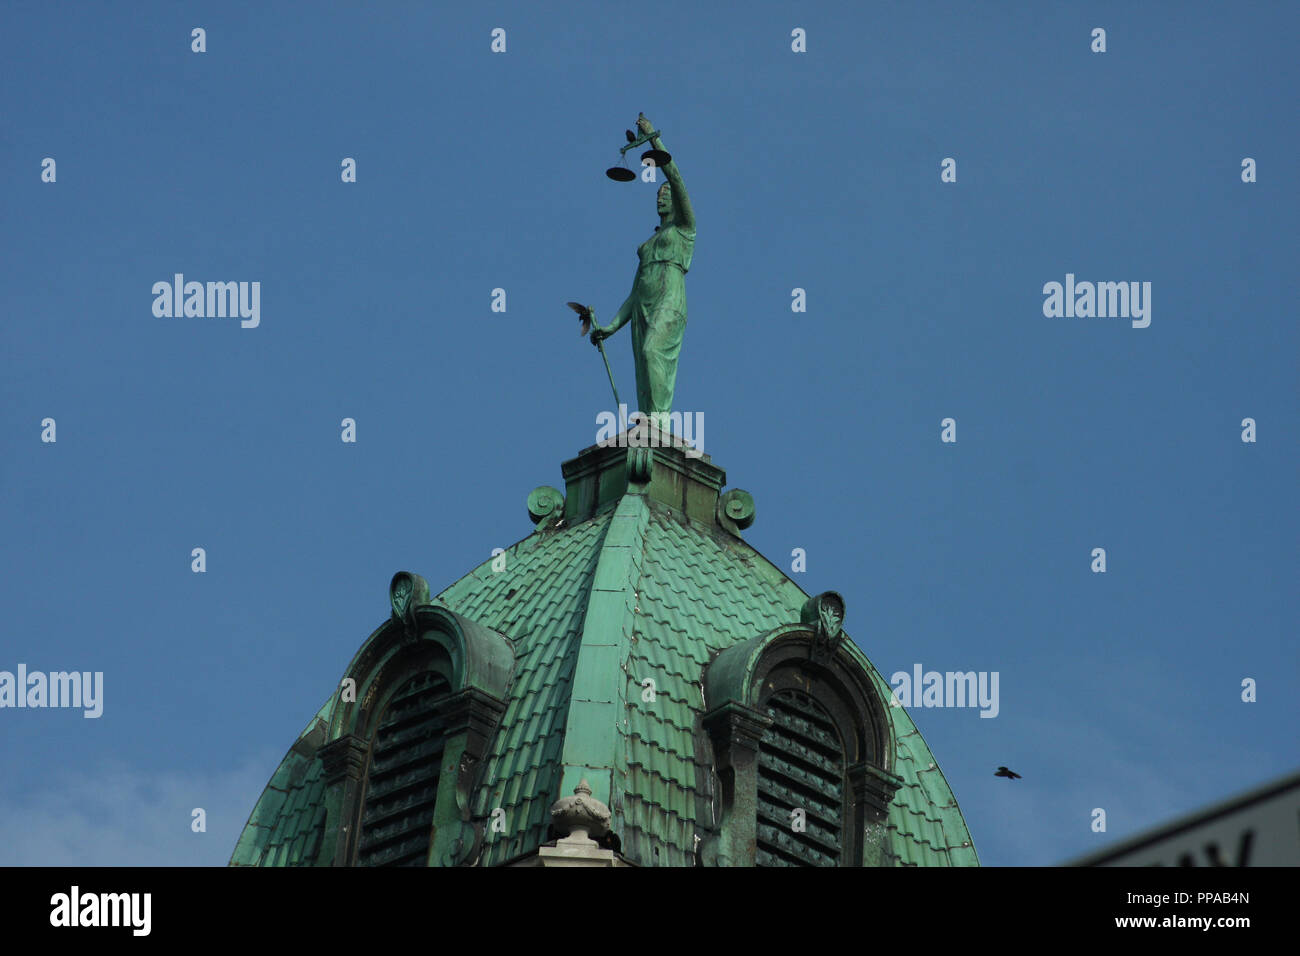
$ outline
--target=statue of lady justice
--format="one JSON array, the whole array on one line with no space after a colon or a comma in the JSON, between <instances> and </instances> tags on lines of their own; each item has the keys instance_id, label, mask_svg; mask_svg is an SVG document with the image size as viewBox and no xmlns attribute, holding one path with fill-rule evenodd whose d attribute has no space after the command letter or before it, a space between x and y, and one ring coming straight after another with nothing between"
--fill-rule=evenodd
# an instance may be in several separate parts
<instances>
[{"instance_id":1,"label":"statue of lady justice","mask_svg":"<svg viewBox=\"0 0 1300 956\"><path fill-rule=\"evenodd\" d=\"M687 317L684 279L691 263L696 232L695 216L675 160L671 160L662 167L667 181L658 190L656 207L661 220L653 235L638 247L639 264L631 291L608 326L593 325L590 336L596 346L631 321L639 411L649 417L660 431L667 433L678 363ZM653 124L641 114L636 123L642 135L654 133ZM656 150L665 150L659 135L648 141Z\"/></svg>"}]
</instances>

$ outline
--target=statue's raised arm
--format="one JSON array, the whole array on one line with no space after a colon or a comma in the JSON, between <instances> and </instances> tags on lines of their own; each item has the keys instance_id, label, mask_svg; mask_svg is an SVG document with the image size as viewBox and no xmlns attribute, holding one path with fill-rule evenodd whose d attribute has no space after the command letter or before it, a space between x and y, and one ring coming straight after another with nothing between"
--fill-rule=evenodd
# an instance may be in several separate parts
<instances>
[{"instance_id":1,"label":"statue's raised arm","mask_svg":"<svg viewBox=\"0 0 1300 956\"><path fill-rule=\"evenodd\" d=\"M689 231L695 231L695 219L692 205L679 169L675 160L671 160L662 168L672 193L672 224ZM637 121L638 129L644 134L655 132L653 124L641 113ZM651 138L650 143L655 149L667 152L660 136L656 135Z\"/></svg>"}]
</instances>

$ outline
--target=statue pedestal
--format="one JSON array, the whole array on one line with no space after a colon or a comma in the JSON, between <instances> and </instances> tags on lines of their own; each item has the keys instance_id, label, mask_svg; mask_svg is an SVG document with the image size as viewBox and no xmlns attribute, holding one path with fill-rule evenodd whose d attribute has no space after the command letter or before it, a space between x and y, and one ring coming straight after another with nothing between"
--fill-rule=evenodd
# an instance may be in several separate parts
<instances>
[{"instance_id":1,"label":"statue pedestal","mask_svg":"<svg viewBox=\"0 0 1300 956\"><path fill-rule=\"evenodd\" d=\"M554 847L544 846L540 847L538 852L539 864L544 867L603 867L626 866L617 857L613 850L600 848L594 841L587 839L570 839L558 840Z\"/></svg>"},{"instance_id":2,"label":"statue pedestal","mask_svg":"<svg viewBox=\"0 0 1300 956\"><path fill-rule=\"evenodd\" d=\"M565 518L571 525L585 520L627 494L642 494L659 501L697 521L709 525L722 524L717 516L720 495L726 480L725 471L713 464L709 454L698 454L679 437L661 432L649 425L640 425L588 447L561 466L565 481Z\"/></svg>"}]
</instances>

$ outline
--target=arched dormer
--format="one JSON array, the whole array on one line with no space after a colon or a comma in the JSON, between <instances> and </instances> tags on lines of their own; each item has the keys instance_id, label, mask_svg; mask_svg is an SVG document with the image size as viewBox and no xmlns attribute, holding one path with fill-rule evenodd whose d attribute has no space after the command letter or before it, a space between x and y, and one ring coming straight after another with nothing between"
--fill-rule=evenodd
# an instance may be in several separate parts
<instances>
[{"instance_id":1,"label":"arched dormer","mask_svg":"<svg viewBox=\"0 0 1300 956\"><path fill-rule=\"evenodd\" d=\"M705 861L725 865L877 866L889 802L902 782L892 771L894 747L892 724L864 656L843 634L844 602L837 593L827 592L807 601L798 624L781 626L722 651L705 670L704 692L709 710L702 722L713 746L721 807L718 834L705 851Z\"/></svg>"},{"instance_id":2,"label":"arched dormer","mask_svg":"<svg viewBox=\"0 0 1300 956\"><path fill-rule=\"evenodd\" d=\"M400 571L390 583L391 618L371 635L349 665L336 693L327 742L319 749L327 782L325 844L318 859L322 865L457 865L474 859L482 833L471 822L471 799L480 770L504 709L515 665L513 645L506 637L446 608L429 604L428 584L420 576Z\"/></svg>"},{"instance_id":3,"label":"arched dormer","mask_svg":"<svg viewBox=\"0 0 1300 956\"><path fill-rule=\"evenodd\" d=\"M428 860L447 735L443 707L451 689L446 673L433 668L416 672L387 697L371 739L370 752L365 776L355 864L359 866L425 866Z\"/></svg>"}]
</instances>

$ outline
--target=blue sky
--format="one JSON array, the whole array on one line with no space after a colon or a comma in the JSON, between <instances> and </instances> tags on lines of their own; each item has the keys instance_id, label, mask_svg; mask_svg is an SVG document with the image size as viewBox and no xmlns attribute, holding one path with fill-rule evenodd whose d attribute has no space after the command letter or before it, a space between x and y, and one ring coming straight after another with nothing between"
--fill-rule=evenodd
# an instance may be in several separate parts
<instances>
[{"instance_id":1,"label":"blue sky","mask_svg":"<svg viewBox=\"0 0 1300 956\"><path fill-rule=\"evenodd\" d=\"M637 246L655 226L654 186L604 178L639 110L661 128L688 185L699 222L675 407L705 413L705 450L758 505L748 540L781 567L805 548L804 590L845 595L848 631L880 670L998 671L1001 712L990 720L967 708L911 711L959 799L984 864L1055 864L1283 774L1297 767L1297 241L1295 4L597 4L401 4L6 4L1 14L0 351L0 669L104 671L104 716L65 710L0 710L0 864L224 864L261 788L369 633L385 619L390 575L415 570L437 591L530 531L524 497L596 437L595 413L611 406L604 369L562 303L587 300L607 322L631 287ZM154 317L152 285L179 272L196 281L260 281L261 321ZM1043 286L1070 273L1080 281L1150 281L1152 322L1043 316ZM621 392L635 395L628 329L608 344ZM207 809L207 833L190 832L190 808ZM1090 53L1092 28L1106 28L1108 52ZM342 418L357 420L358 443L340 442ZM191 573L191 548L206 548L207 573ZM357 183L340 182L342 158L357 159ZM1107 549L1107 573L1090 572L1092 548ZM194 26L207 29L207 53L190 52ZM1092 808L1107 809L1107 833L1090 831ZM1242 679L1258 680L1258 702L1241 702ZM944 157L957 160L957 183L939 181ZM939 441L944 417L957 420L957 443ZM1258 442L1241 442L1242 418L1257 420ZM492 28L506 29L506 53L489 51ZM1241 182L1242 158L1258 162L1258 182ZM807 30L807 53L790 51L793 28ZM806 289L807 313L790 311L793 288ZM57 420L57 443L40 441L45 417ZM43 158L56 159L57 182L41 182ZM496 287L507 290L507 312L490 311ZM1004 763L1024 779L993 778Z\"/></svg>"}]
</instances>

